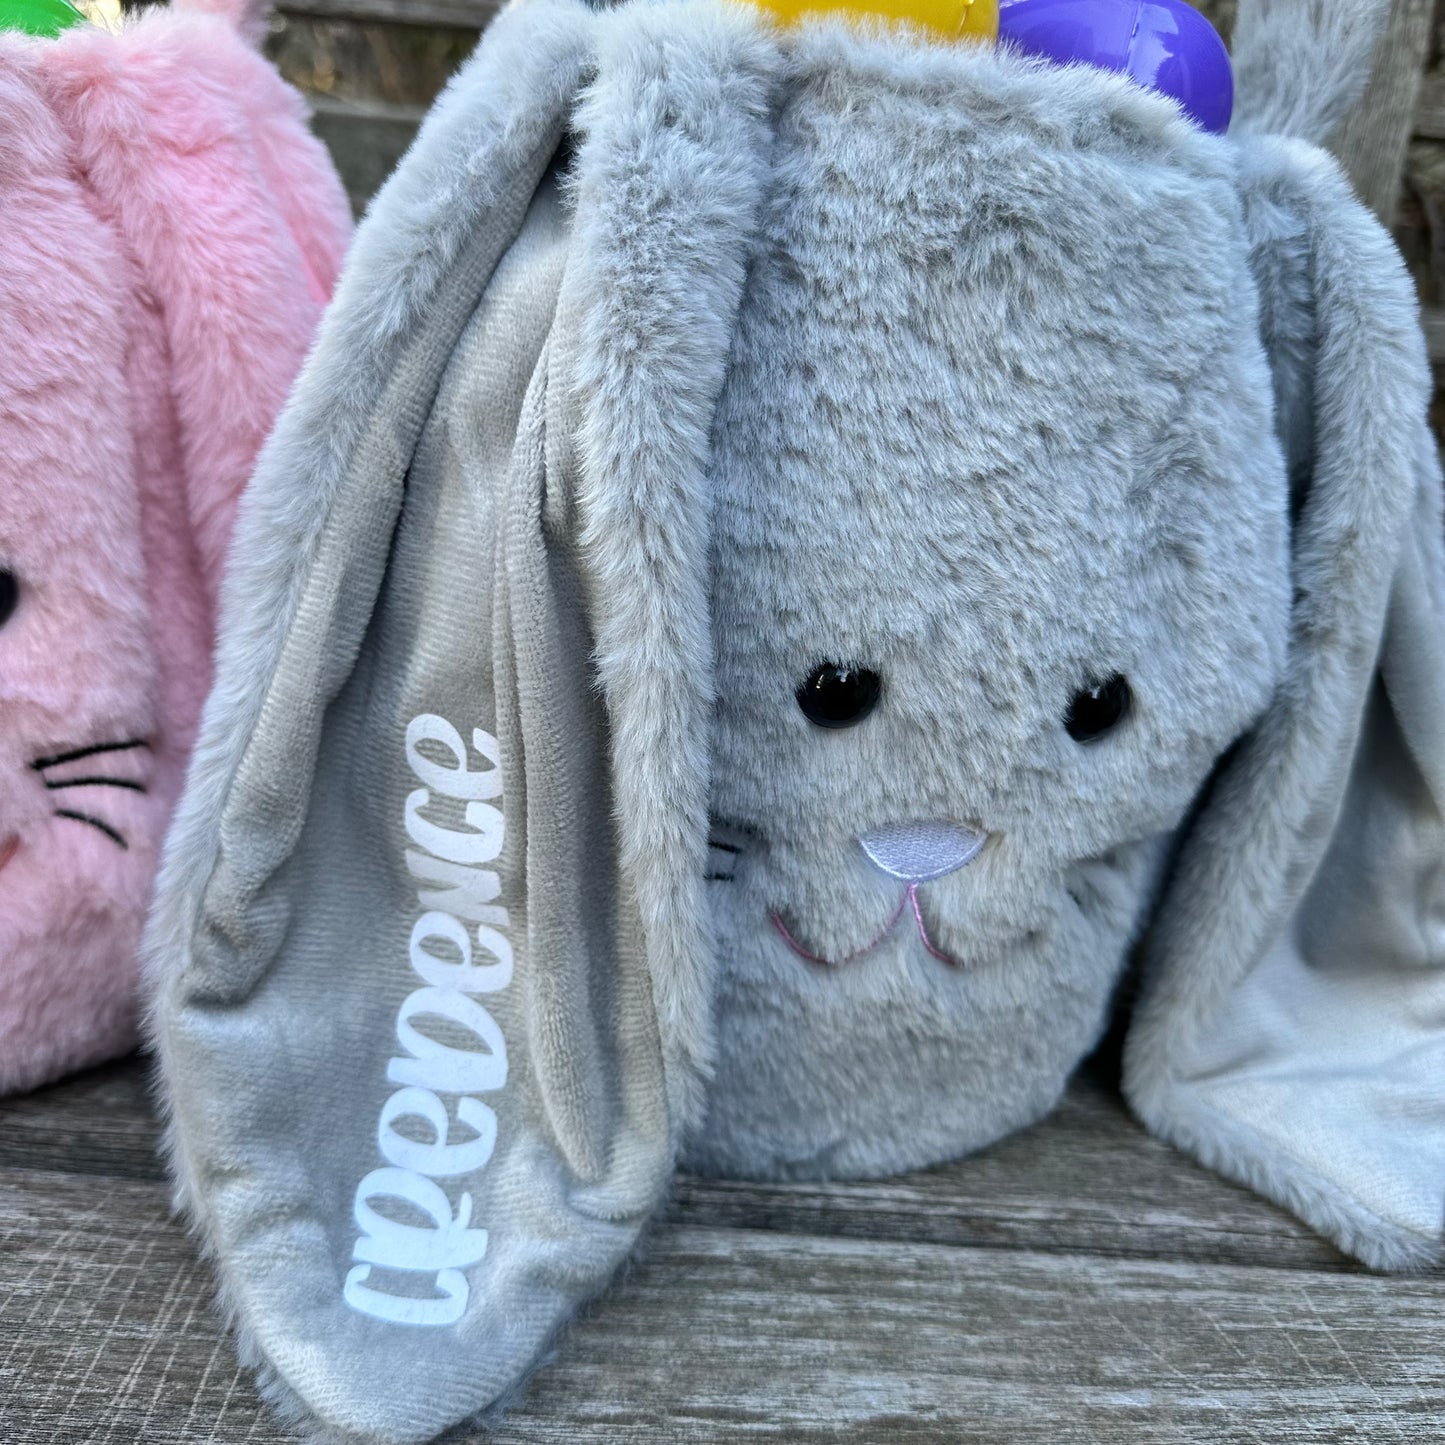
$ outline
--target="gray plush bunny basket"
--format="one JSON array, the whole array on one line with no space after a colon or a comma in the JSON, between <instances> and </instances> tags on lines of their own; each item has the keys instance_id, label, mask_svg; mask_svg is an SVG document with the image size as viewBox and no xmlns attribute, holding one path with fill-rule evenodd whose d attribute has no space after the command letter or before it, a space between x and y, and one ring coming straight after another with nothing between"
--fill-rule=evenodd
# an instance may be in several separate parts
<instances>
[{"instance_id":1,"label":"gray plush bunny basket","mask_svg":"<svg viewBox=\"0 0 1445 1445\"><path fill-rule=\"evenodd\" d=\"M877 1175L956 1157L1041 1117L1100 1034L1131 956L1143 970L1124 1057L1127 1096L1145 1125L1383 1269L1435 1260L1445 1220L1445 531L1414 296L1398 256L1321 149L1372 38L1370 6L1244 2L1235 39L1240 101L1228 136L1203 134L1168 101L1113 75L825 19L781 32L745 6L520 0L501 15L366 218L317 347L245 499L226 586L219 670L149 931L152 1013L180 1197L216 1266L225 1302L274 1402L318 1439L418 1442L498 1404L635 1247L677 1167L770 1177Z\"/></svg>"}]
</instances>

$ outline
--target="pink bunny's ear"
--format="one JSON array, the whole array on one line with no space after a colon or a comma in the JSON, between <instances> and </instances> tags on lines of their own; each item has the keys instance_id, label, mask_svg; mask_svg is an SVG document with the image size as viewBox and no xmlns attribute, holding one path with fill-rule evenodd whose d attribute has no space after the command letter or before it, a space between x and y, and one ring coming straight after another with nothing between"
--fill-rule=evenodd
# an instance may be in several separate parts
<instances>
[{"instance_id":1,"label":"pink bunny's ear","mask_svg":"<svg viewBox=\"0 0 1445 1445\"><path fill-rule=\"evenodd\" d=\"M118 36L76 30L56 42L48 72L54 108L71 132L79 168L100 212L118 231L163 322L188 511L205 591L214 605L237 498L303 359L336 275L351 230L348 203L324 151L306 128L303 103L264 60L227 27L198 16L162 11L146 15Z\"/></svg>"}]
</instances>

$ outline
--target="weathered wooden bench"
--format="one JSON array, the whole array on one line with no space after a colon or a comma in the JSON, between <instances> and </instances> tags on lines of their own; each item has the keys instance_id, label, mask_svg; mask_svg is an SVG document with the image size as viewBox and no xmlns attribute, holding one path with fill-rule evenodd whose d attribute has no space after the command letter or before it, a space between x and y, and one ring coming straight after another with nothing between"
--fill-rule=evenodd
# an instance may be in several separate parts
<instances>
[{"instance_id":1,"label":"weathered wooden bench","mask_svg":"<svg viewBox=\"0 0 1445 1445\"><path fill-rule=\"evenodd\" d=\"M614 1445L684 1442L978 1442L982 1445L1194 1445L1445 1441L1445 1272L1393 1279L1368 1274L1273 1207L1199 1169L1137 1128L1120 1103L1104 1062L1084 1069L1058 1112L1041 1126L963 1162L881 1183L771 1186L679 1179L673 1203L639 1260L568 1336L493 1437L498 1445L605 1440ZM0 1440L6 1445L278 1445L293 1438L267 1413L212 1307L211 1275L169 1207L142 1065L132 1060L0 1106Z\"/></svg>"}]
</instances>

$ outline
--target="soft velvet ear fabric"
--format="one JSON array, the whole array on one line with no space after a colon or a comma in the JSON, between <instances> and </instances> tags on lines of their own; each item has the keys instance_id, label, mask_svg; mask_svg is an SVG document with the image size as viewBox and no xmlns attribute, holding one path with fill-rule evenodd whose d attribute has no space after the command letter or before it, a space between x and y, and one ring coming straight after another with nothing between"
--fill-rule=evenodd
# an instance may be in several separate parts
<instances>
[{"instance_id":1,"label":"soft velvet ear fabric","mask_svg":"<svg viewBox=\"0 0 1445 1445\"><path fill-rule=\"evenodd\" d=\"M668 5L603 17L567 0L533 0L501 15L368 215L314 355L246 494L225 599L217 683L168 853L150 934L156 1040L172 1112L171 1144L182 1194L216 1259L224 1297L273 1401L329 1438L420 1441L508 1396L579 1304L606 1283L664 1194L705 1045L707 956L674 957L673 941L706 947L698 909L706 830L705 765L686 729L706 697L705 525L695 488L741 284L770 53L740 13ZM688 689L658 700L610 621L621 606L642 608L635 635L653 666ZM575 99L589 77L569 205L551 165ZM641 861L618 811L656 821L656 855ZM675 869L694 868L692 890L661 896Z\"/></svg>"},{"instance_id":2,"label":"soft velvet ear fabric","mask_svg":"<svg viewBox=\"0 0 1445 1445\"><path fill-rule=\"evenodd\" d=\"M1230 142L1188 125L1164 99L1096 69L1036 66L1006 51L914 44L821 22L789 40L768 191L715 430L713 802L723 863L709 889L718 944L718 1069L688 1164L712 1172L799 1177L876 1176L959 1156L1043 1116L1105 1028L1116 983L1154 896L1168 845L1221 752L1263 711L1287 657L1288 498ZM923 882L888 876L872 855L880 829L986 832L968 864ZM817 728L794 693L825 658L877 671L878 703L855 728ZM1135 699L1117 732L1081 747L1065 724L1077 688L1123 674Z\"/></svg>"},{"instance_id":3,"label":"soft velvet ear fabric","mask_svg":"<svg viewBox=\"0 0 1445 1445\"><path fill-rule=\"evenodd\" d=\"M236 499L306 350L350 236L350 218L336 174L306 125L302 101L225 19L174 9L137 16L118 34L83 25L52 41L0 36L0 121L5 141L6 333L11 363L0 383L6 476L0 491L0 564L18 577L20 604L0 630L0 1090L23 1088L135 1046L136 948L164 827L179 790L210 674L215 597Z\"/></svg>"},{"instance_id":4,"label":"soft velvet ear fabric","mask_svg":"<svg viewBox=\"0 0 1445 1445\"><path fill-rule=\"evenodd\" d=\"M1275 371L1279 429L1295 486L1293 660L1269 713L1223 764L1187 837L1150 935L1145 993L1127 1045L1126 1090L1145 1122L1219 1170L1288 1206L1351 1253L1378 1267L1410 1266L1439 1257L1445 1221L1445 601L1445 540L1438 461L1425 419L1430 383L1411 284L1387 236L1353 198L1329 158L1295 142L1262 138L1242 148L1242 179L1263 298L1264 340Z\"/></svg>"}]
</instances>

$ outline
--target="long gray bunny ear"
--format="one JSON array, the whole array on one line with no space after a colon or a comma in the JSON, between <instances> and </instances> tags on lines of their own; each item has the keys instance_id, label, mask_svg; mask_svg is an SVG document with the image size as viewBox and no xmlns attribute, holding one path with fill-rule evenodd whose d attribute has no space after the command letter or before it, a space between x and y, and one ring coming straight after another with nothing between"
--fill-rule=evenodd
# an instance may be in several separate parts
<instances>
[{"instance_id":1,"label":"long gray bunny ear","mask_svg":"<svg viewBox=\"0 0 1445 1445\"><path fill-rule=\"evenodd\" d=\"M1278 427L1292 479L1294 608L1289 670L1267 715L1222 764L1187 834L1147 944L1145 989L1126 1048L1126 1091L1146 1123L1217 1169L1288 1207L1351 1253L1378 1267L1404 1267L1439 1257L1445 1220L1445 539L1438 460L1426 422L1430 382L1412 287L1388 236L1358 204L1325 154L1292 141L1262 138L1242 148L1243 189L1261 298L1263 339L1274 368Z\"/></svg>"},{"instance_id":2,"label":"long gray bunny ear","mask_svg":"<svg viewBox=\"0 0 1445 1445\"><path fill-rule=\"evenodd\" d=\"M1388 16L1389 0L1241 0L1231 46L1236 89L1232 134L1278 134L1322 144L1343 121L1366 84L1373 53Z\"/></svg>"},{"instance_id":3,"label":"long gray bunny ear","mask_svg":"<svg viewBox=\"0 0 1445 1445\"><path fill-rule=\"evenodd\" d=\"M224 599L218 679L172 838L149 936L156 1039L179 1192L216 1262L224 1297L274 1402L331 1438L419 1442L513 1391L578 1304L604 1286L661 1200L708 1061L710 984L703 917L709 685L705 450L738 300L765 152L770 54L746 14L693 3L595 15L575 0L528 0L503 12L368 215L315 353L245 498ZM553 162L569 122L581 133L567 185Z\"/></svg>"}]
</instances>

